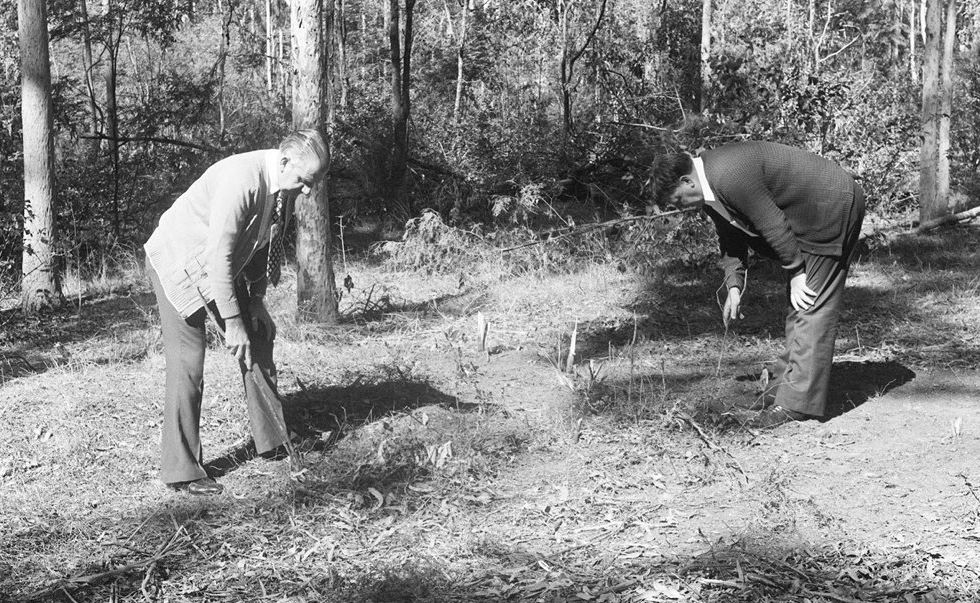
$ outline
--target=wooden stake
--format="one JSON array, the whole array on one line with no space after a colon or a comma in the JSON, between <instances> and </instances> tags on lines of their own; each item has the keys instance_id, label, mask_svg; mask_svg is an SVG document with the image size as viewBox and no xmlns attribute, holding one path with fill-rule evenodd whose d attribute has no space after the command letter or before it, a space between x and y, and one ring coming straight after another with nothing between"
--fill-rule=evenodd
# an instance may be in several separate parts
<instances>
[{"instance_id":1,"label":"wooden stake","mask_svg":"<svg viewBox=\"0 0 980 603\"><path fill-rule=\"evenodd\" d=\"M477 317L477 351L482 352L486 352L486 342L489 326L482 312L478 312Z\"/></svg>"},{"instance_id":2,"label":"wooden stake","mask_svg":"<svg viewBox=\"0 0 980 603\"><path fill-rule=\"evenodd\" d=\"M576 321L571 335L568 354L566 362L565 371L567 373L573 372L576 351L577 329L577 321Z\"/></svg>"}]
</instances>

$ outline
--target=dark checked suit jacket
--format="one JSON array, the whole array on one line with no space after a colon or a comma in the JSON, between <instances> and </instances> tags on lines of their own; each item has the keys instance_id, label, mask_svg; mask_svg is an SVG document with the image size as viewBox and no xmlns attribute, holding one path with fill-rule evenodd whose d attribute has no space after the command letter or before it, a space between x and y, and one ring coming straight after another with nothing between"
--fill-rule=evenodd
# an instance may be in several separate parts
<instances>
[{"instance_id":1,"label":"dark checked suit jacket","mask_svg":"<svg viewBox=\"0 0 980 603\"><path fill-rule=\"evenodd\" d=\"M851 175L833 162L801 149L770 142L745 141L727 145L701 153L706 177L717 200L705 203L705 210L715 223L718 231L726 287L743 288L748 248L780 261L784 269L793 272L803 268L803 252L831 256L841 255L854 195L854 181Z\"/></svg>"}]
</instances>

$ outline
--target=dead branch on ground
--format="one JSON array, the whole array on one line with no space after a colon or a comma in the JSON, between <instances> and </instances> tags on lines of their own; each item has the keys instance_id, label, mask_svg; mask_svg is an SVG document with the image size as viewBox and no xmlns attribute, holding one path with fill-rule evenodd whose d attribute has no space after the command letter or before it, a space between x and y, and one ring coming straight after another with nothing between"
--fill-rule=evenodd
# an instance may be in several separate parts
<instances>
[{"instance_id":1,"label":"dead branch on ground","mask_svg":"<svg viewBox=\"0 0 980 603\"><path fill-rule=\"evenodd\" d=\"M732 459L735 467L748 482L749 478L737 458L726 449L710 439L702 427L688 414L681 412L676 412L678 417L689 424L710 449L721 453Z\"/></svg>"},{"instance_id":2,"label":"dead branch on ground","mask_svg":"<svg viewBox=\"0 0 980 603\"><path fill-rule=\"evenodd\" d=\"M26 600L45 600L54 593L59 591L68 592L68 589L76 589L80 587L94 585L111 578L129 573L135 570L143 570L158 563L164 559L178 554L190 546L192 540L182 524L171 537L153 555L146 559L94 574L78 575L56 581L45 588L28 596Z\"/></svg>"},{"instance_id":3,"label":"dead branch on ground","mask_svg":"<svg viewBox=\"0 0 980 603\"><path fill-rule=\"evenodd\" d=\"M922 234L943 226L968 222L980 216L980 205L971 209L933 219L920 223L916 230L917 234Z\"/></svg>"}]
</instances>

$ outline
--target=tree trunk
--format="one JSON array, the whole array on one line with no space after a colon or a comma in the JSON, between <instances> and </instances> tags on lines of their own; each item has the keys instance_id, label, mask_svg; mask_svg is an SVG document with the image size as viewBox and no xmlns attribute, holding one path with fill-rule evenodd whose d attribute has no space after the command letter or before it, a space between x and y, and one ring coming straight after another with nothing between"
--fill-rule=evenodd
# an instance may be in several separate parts
<instances>
[{"instance_id":1,"label":"tree trunk","mask_svg":"<svg viewBox=\"0 0 980 603\"><path fill-rule=\"evenodd\" d=\"M700 108L702 112L705 111L711 79L711 69L710 65L711 47L712 11L712 0L703 0L702 5L702 23L700 52L701 66L701 77Z\"/></svg>"},{"instance_id":2,"label":"tree trunk","mask_svg":"<svg viewBox=\"0 0 980 603\"><path fill-rule=\"evenodd\" d=\"M273 58L274 54L273 35L273 27L272 0L266 0L265 4L266 14L265 30L266 42L265 72L267 93L271 96L274 90L273 75Z\"/></svg>"},{"instance_id":3,"label":"tree trunk","mask_svg":"<svg viewBox=\"0 0 980 603\"><path fill-rule=\"evenodd\" d=\"M93 134L101 134L100 116L96 96L94 81L92 75L94 67L91 32L87 7L87 0L80 0L79 5L82 19L83 47L83 67L85 72L84 77L88 99L88 105L91 122L91 130ZM94 158L99 152L99 141L97 137L88 140L86 144L89 156Z\"/></svg>"},{"instance_id":4,"label":"tree trunk","mask_svg":"<svg viewBox=\"0 0 980 603\"><path fill-rule=\"evenodd\" d=\"M927 17L926 11L929 0L920 0L919 21L919 26L921 38L924 47L926 41Z\"/></svg>"},{"instance_id":5,"label":"tree trunk","mask_svg":"<svg viewBox=\"0 0 980 603\"><path fill-rule=\"evenodd\" d=\"M388 0L388 31L391 67L391 103L393 147L389 178L389 200L392 207L402 208L402 213L412 214L411 208L404 206L404 189L403 182L407 169L408 147L408 123L410 115L411 61L413 16L415 0L405 0L405 18L404 33L401 32L399 0Z\"/></svg>"},{"instance_id":6,"label":"tree trunk","mask_svg":"<svg viewBox=\"0 0 980 603\"><path fill-rule=\"evenodd\" d=\"M280 96L285 104L287 97L287 92L290 82L285 52L285 46L283 32L280 27L277 31L278 40L277 55L279 70L279 80Z\"/></svg>"},{"instance_id":7,"label":"tree trunk","mask_svg":"<svg viewBox=\"0 0 980 603\"><path fill-rule=\"evenodd\" d=\"M457 48L457 76L453 115L454 122L458 124L459 122L464 79L464 52L466 43L468 14L472 6L468 0L461 8L460 19L459 36ZM451 27L451 16L449 20Z\"/></svg>"},{"instance_id":8,"label":"tree trunk","mask_svg":"<svg viewBox=\"0 0 980 603\"><path fill-rule=\"evenodd\" d=\"M223 143L226 127L225 120L224 93L225 75L227 58L230 41L230 28L234 13L234 7L232 3L228 3L228 10L227 15L223 14L219 4L219 16L221 25L218 55L216 63L216 68L218 80L217 89L218 121L219 128L218 135L218 140L219 146Z\"/></svg>"},{"instance_id":9,"label":"tree trunk","mask_svg":"<svg viewBox=\"0 0 980 603\"><path fill-rule=\"evenodd\" d=\"M926 8L926 34L924 52L921 122L922 121L923 140L920 156L920 202L919 221L925 222L939 218L949 213L948 201L949 193L949 112L951 108L952 80L952 62L955 39L955 28L956 0L944 0L947 17L945 41L942 30L942 18L943 0L928 0Z\"/></svg>"},{"instance_id":10,"label":"tree trunk","mask_svg":"<svg viewBox=\"0 0 980 603\"><path fill-rule=\"evenodd\" d=\"M572 112L571 80L573 67L571 59L571 43L569 31L569 11L568 0L558 0L558 14L561 42L561 56L559 68L559 80L562 115L563 131L566 141L571 135L574 126Z\"/></svg>"},{"instance_id":11,"label":"tree trunk","mask_svg":"<svg viewBox=\"0 0 980 603\"><path fill-rule=\"evenodd\" d=\"M297 305L298 319L302 321L333 324L338 318L336 291L332 262L330 225L326 183L321 180L308 195L300 195L296 202ZM292 54L294 70L296 75L292 102L293 124L294 129L315 128L325 134L325 66L322 53L324 38L321 16L324 0L292 0L291 5Z\"/></svg>"},{"instance_id":12,"label":"tree trunk","mask_svg":"<svg viewBox=\"0 0 980 603\"><path fill-rule=\"evenodd\" d=\"M113 233L117 241L121 236L119 188L120 188L119 158L119 143L117 99L116 87L117 83L119 46L122 36L121 15L116 15L111 5L111 0L104 0L103 9L108 29L105 34L105 53L108 60L107 65L103 72L103 77L106 94L106 142L113 170L113 195L111 200Z\"/></svg>"},{"instance_id":13,"label":"tree trunk","mask_svg":"<svg viewBox=\"0 0 980 603\"><path fill-rule=\"evenodd\" d=\"M575 65L592 43L603 22L607 5L607 0L601 0L600 5L590 31L586 35L580 47L575 50L571 30L571 15L573 2L566 0L559 0L559 24L562 40L560 72L560 90L562 106L564 133L567 139L573 132L574 123L572 107L573 103L572 90L573 86Z\"/></svg>"},{"instance_id":14,"label":"tree trunk","mask_svg":"<svg viewBox=\"0 0 980 603\"><path fill-rule=\"evenodd\" d=\"M339 106L343 109L347 107L348 101L349 84L347 70L347 41L346 10L344 0L334 0L334 29L336 40L336 55L332 58L335 65L337 81L339 86Z\"/></svg>"},{"instance_id":15,"label":"tree trunk","mask_svg":"<svg viewBox=\"0 0 980 603\"><path fill-rule=\"evenodd\" d=\"M950 162L949 155L951 142L950 137L954 77L954 51L956 39L957 0L946 0L945 30L941 63L938 142L937 155L938 156L936 181L937 191L937 206L934 213L930 212L930 219L951 213L952 209L950 201Z\"/></svg>"},{"instance_id":16,"label":"tree trunk","mask_svg":"<svg viewBox=\"0 0 980 603\"><path fill-rule=\"evenodd\" d=\"M324 96L326 103L324 122L327 131L331 131L334 121L336 107L337 85L337 76L334 68L335 62L333 47L335 40L335 21L334 2L330 0L322 0L324 5L321 15L322 38L322 51L321 64L325 66L324 73Z\"/></svg>"},{"instance_id":17,"label":"tree trunk","mask_svg":"<svg viewBox=\"0 0 980 603\"><path fill-rule=\"evenodd\" d=\"M916 14L916 10L917 0L909 0L909 67L911 80L916 86L919 82L919 71L916 50L916 41L918 37L918 30Z\"/></svg>"},{"instance_id":18,"label":"tree trunk","mask_svg":"<svg viewBox=\"0 0 980 603\"><path fill-rule=\"evenodd\" d=\"M19 41L21 58L24 173L24 220L21 303L25 312L34 312L44 307L60 305L62 297L55 262L54 159L53 147L51 85L46 8L44 0L18 0Z\"/></svg>"}]
</instances>

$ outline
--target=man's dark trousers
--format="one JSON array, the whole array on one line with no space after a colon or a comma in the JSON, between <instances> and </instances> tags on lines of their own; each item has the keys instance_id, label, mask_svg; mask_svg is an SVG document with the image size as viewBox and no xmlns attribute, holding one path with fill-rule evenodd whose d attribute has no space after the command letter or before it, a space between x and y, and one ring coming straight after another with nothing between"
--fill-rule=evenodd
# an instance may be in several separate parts
<instances>
[{"instance_id":1,"label":"man's dark trousers","mask_svg":"<svg viewBox=\"0 0 980 603\"><path fill-rule=\"evenodd\" d=\"M199 432L200 417L203 392L204 357L206 345L205 323L206 311L203 307L186 319L181 316L163 292L158 276L147 261L147 271L152 283L159 307L166 364L166 387L162 436L161 480L169 484L191 481L207 477L203 464L203 452ZM263 401L257 386L247 374L245 364L240 362L244 384L251 430L256 449L259 454L272 450L285 443L284 423L281 405L278 400ZM250 333L252 359L269 375L275 388L274 342L260 334ZM246 326L250 321L247 315L248 295L239 287L236 292ZM224 328L223 320L218 318L220 328Z\"/></svg>"},{"instance_id":2,"label":"man's dark trousers","mask_svg":"<svg viewBox=\"0 0 980 603\"><path fill-rule=\"evenodd\" d=\"M776 366L776 404L788 409L816 416L823 416L826 412L837 327L843 291L850 263L858 242L865 211L864 194L860 185L854 182L854 201L848 220L846 236L841 256L824 256L803 252L807 277L807 285L818 294L813 305L805 311L796 311L790 303L785 325L785 349ZM789 287L787 282L787 300Z\"/></svg>"}]
</instances>

